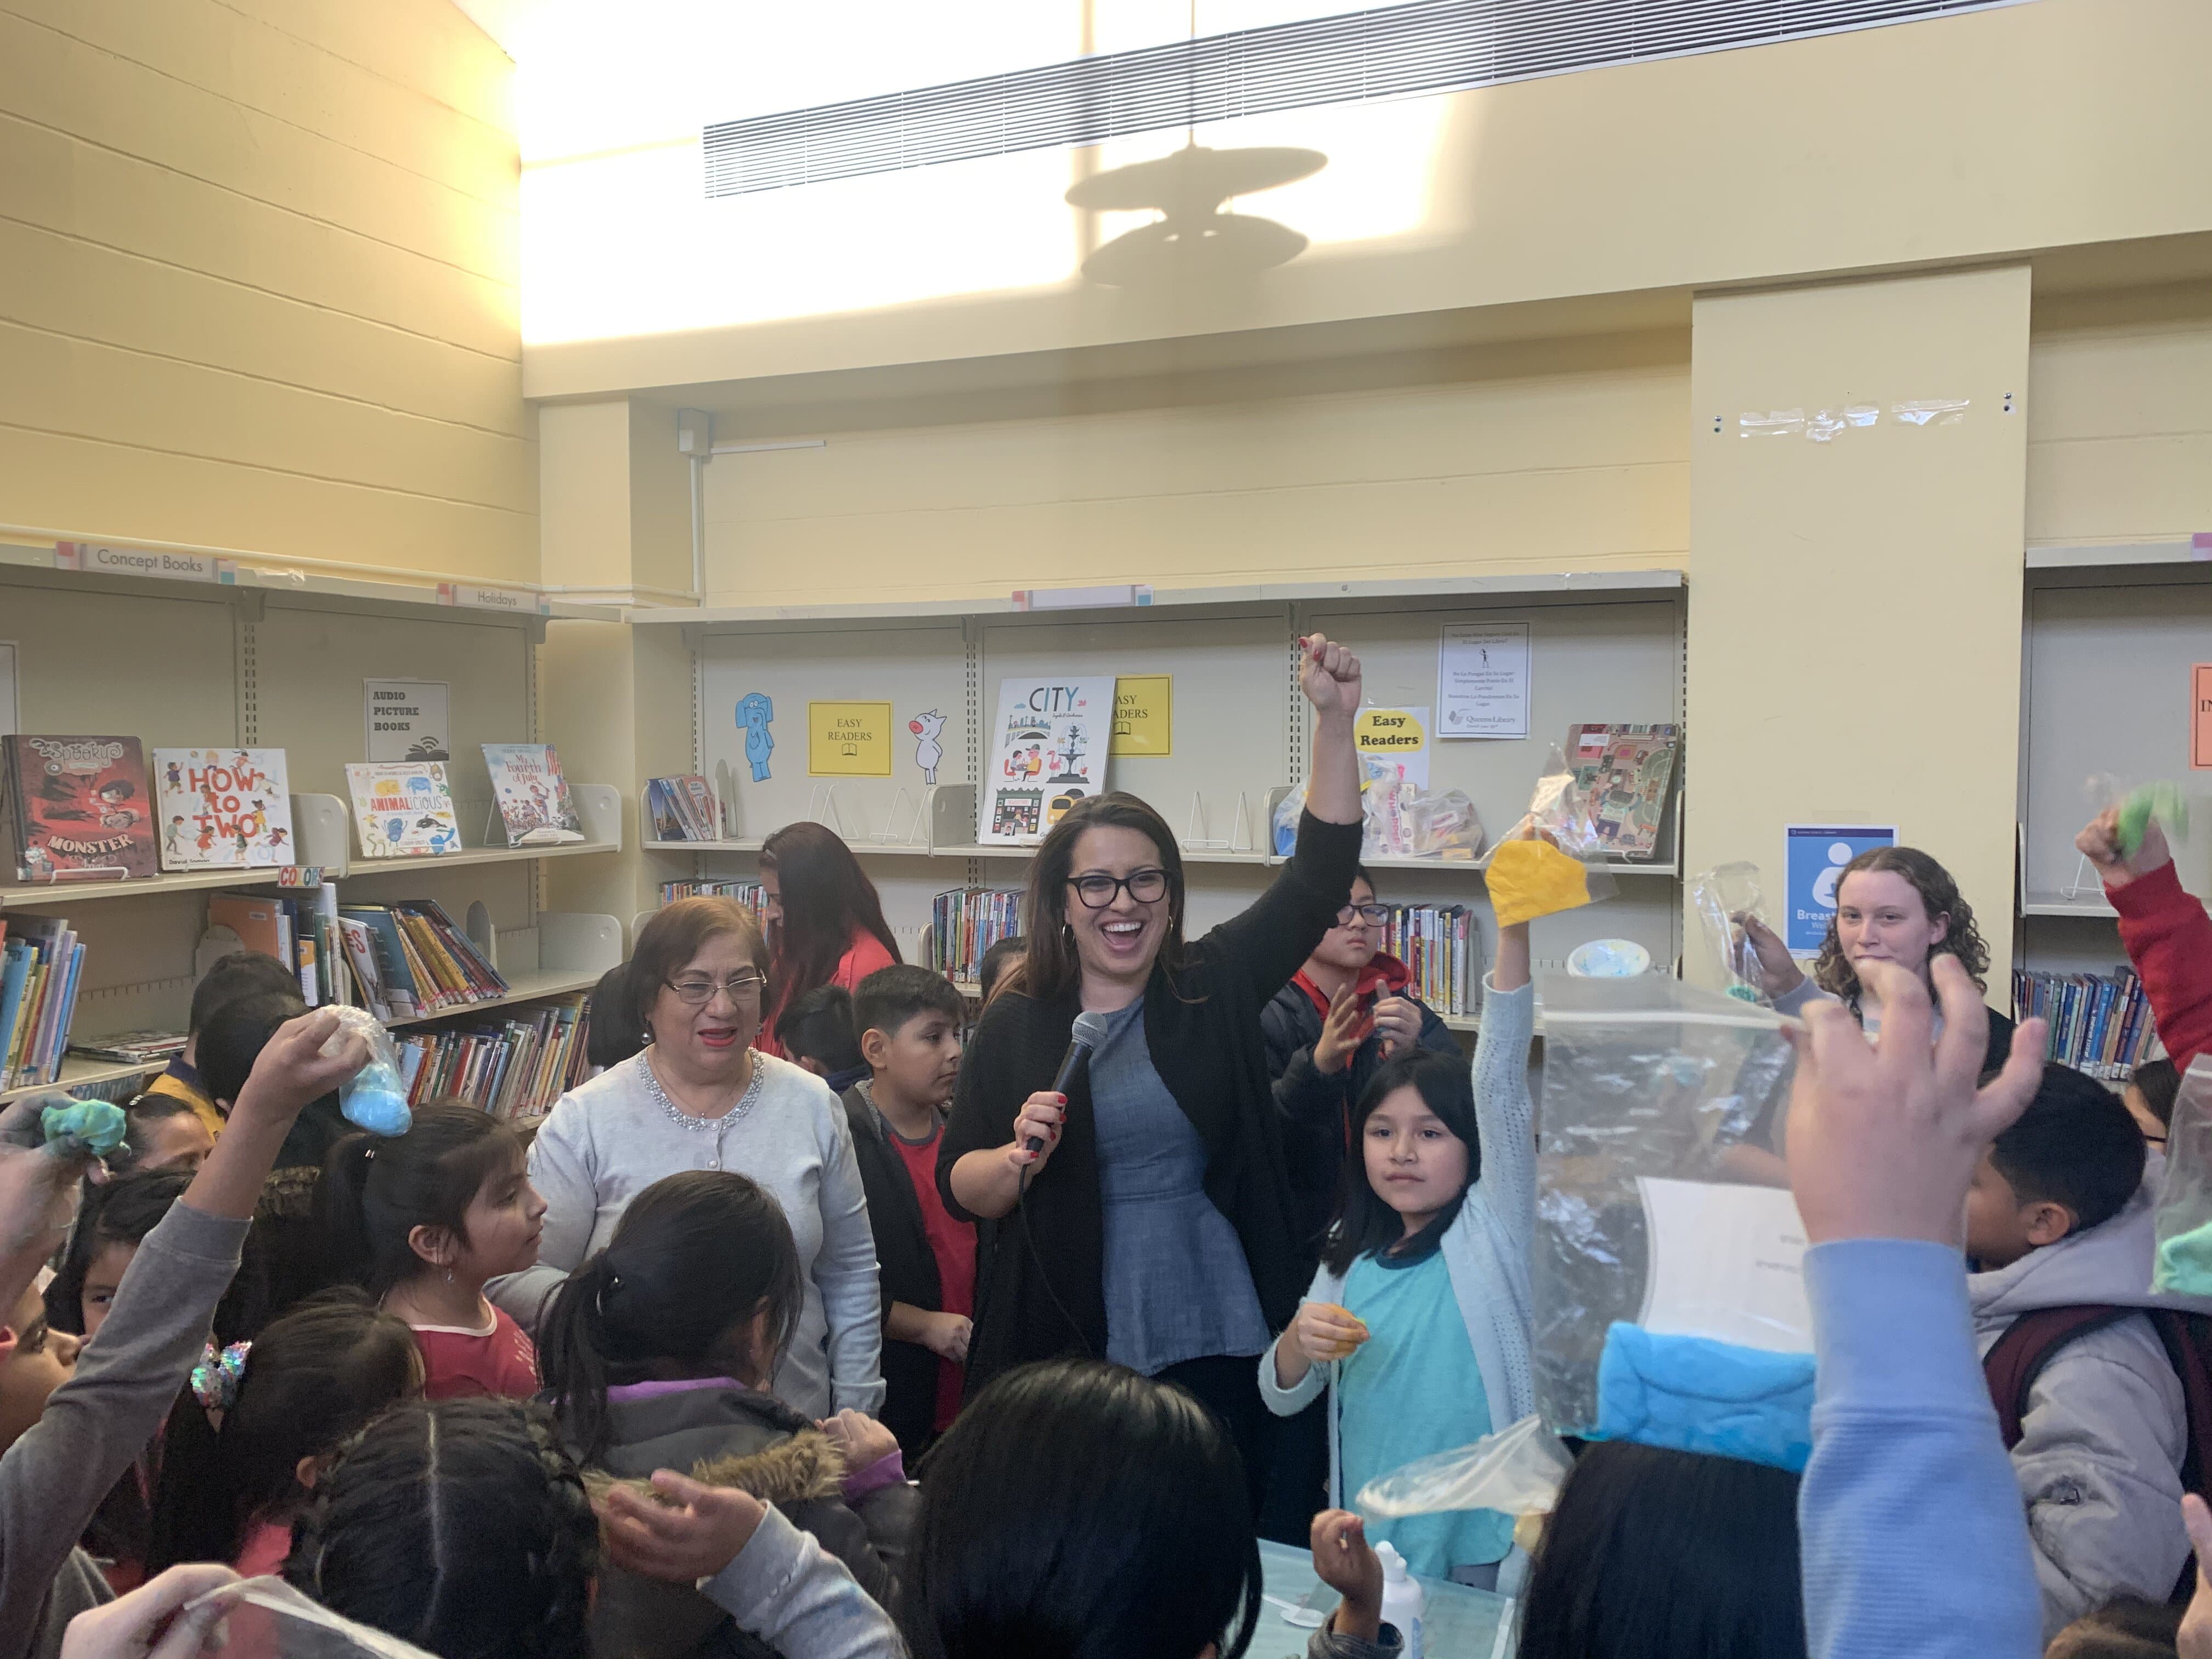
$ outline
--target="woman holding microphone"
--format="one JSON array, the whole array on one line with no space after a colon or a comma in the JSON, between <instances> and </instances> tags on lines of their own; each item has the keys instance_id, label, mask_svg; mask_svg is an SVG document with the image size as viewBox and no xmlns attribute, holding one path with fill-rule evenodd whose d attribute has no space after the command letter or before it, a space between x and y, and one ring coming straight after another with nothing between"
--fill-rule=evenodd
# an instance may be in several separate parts
<instances>
[{"instance_id":1,"label":"woman holding microphone","mask_svg":"<svg viewBox=\"0 0 2212 1659\"><path fill-rule=\"evenodd\" d=\"M1184 939L1184 880L1176 839L1150 805L1118 791L1079 801L1048 835L1034 862L1025 910L1026 960L986 1012L965 1057L937 1169L940 1190L955 1216L981 1223L976 1306L968 1374L969 1397L1005 1370L1066 1353L1103 1358L1187 1388L1221 1416L1237 1443L1255 1505L1267 1464L1267 1418L1254 1382L1253 1362L1296 1311L1307 1265L1296 1230L1259 1012L1300 968L1349 898L1363 836L1352 725L1362 692L1358 662L1317 635L1303 641L1302 689L1316 712L1308 799L1294 853L1275 881L1249 908L1194 943ZM1104 1034L1061 1096L1052 1091L1079 1013L1103 1019Z\"/></svg>"}]
</instances>

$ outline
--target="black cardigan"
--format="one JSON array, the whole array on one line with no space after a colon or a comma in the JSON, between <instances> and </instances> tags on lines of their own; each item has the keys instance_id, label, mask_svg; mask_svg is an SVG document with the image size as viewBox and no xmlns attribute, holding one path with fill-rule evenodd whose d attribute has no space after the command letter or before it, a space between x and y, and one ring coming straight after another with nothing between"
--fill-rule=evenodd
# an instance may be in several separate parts
<instances>
[{"instance_id":1,"label":"black cardigan","mask_svg":"<svg viewBox=\"0 0 2212 1659\"><path fill-rule=\"evenodd\" d=\"M1280 1122L1274 1105L1260 1016L1262 1006L1300 968L1348 899L1362 843L1362 825L1328 823L1303 816L1293 856L1255 902L1189 946L1185 968L1172 978L1157 963L1146 988L1143 1021L1151 1059L1164 1084L1197 1130L1208 1152L1204 1188L1239 1236L1267 1324L1279 1330L1293 1316L1311 1269L1296 1234ZM1061 1140L1017 1210L998 1222L971 1217L951 1193L951 1169L963 1154L1006 1146L1020 1107L1031 1093L1048 1090L1068 1043L1080 996L1074 989L1048 1003L1016 991L1003 992L987 1010L965 1056L937 1166L939 1191L953 1215L979 1221L977 1304L966 1378L969 1398L1006 1369L1072 1352L1104 1358L1107 1337L1103 1280L1103 1222L1095 1126L1086 1077L1073 1081Z\"/></svg>"},{"instance_id":2,"label":"black cardigan","mask_svg":"<svg viewBox=\"0 0 2212 1659\"><path fill-rule=\"evenodd\" d=\"M933 1437L940 1361L936 1354L920 1344L890 1339L887 1328L892 1303L900 1302L931 1312L942 1311L940 1276L908 1168L875 1108L857 1085L842 1094L865 1192L879 1268L880 1303L885 1328L880 1365L887 1395L878 1417L894 1433L908 1458L917 1457Z\"/></svg>"}]
</instances>

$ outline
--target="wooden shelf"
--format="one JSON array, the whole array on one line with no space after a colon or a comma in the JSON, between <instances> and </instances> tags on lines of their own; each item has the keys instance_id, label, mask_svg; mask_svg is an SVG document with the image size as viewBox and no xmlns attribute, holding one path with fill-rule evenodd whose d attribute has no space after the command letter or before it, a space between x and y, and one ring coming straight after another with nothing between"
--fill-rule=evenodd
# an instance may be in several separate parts
<instances>
[{"instance_id":1,"label":"wooden shelf","mask_svg":"<svg viewBox=\"0 0 2212 1659\"><path fill-rule=\"evenodd\" d=\"M915 621L976 616L1032 618L1043 623L1105 615L1158 615L1233 606L1348 601L1402 604L1407 600L1489 600L1503 603L1543 597L1583 597L1677 592L1685 586L1685 573L1677 568L1376 580L1330 580L1152 589L1138 605L1055 605L1048 591L1025 606L1008 596L829 605L634 607L623 613L633 624L660 626L714 626L731 631L769 629L793 623L848 623L864 620Z\"/></svg>"},{"instance_id":2,"label":"wooden shelf","mask_svg":"<svg viewBox=\"0 0 2212 1659\"><path fill-rule=\"evenodd\" d=\"M621 851L619 842L587 842L576 843L507 848L466 848L441 855L352 860L343 872L331 872L351 881L398 872L448 868L485 864L523 862L550 857L573 856Z\"/></svg>"},{"instance_id":3,"label":"wooden shelf","mask_svg":"<svg viewBox=\"0 0 2212 1659\"><path fill-rule=\"evenodd\" d=\"M2023 917L2073 917L2116 920L2118 913L2109 902L2101 898L2066 899L2054 895L2030 898L2021 905L2020 913Z\"/></svg>"},{"instance_id":4,"label":"wooden shelf","mask_svg":"<svg viewBox=\"0 0 2212 1659\"><path fill-rule=\"evenodd\" d=\"M52 908L99 900L221 888L274 886L280 884L281 870L270 867L180 872L131 879L48 883L0 887L0 908Z\"/></svg>"},{"instance_id":5,"label":"wooden shelf","mask_svg":"<svg viewBox=\"0 0 2212 1659\"><path fill-rule=\"evenodd\" d=\"M594 988L605 970L556 969L508 974L509 994L496 999L384 1022L390 1029L397 1030L489 1013L533 1000Z\"/></svg>"},{"instance_id":6,"label":"wooden shelf","mask_svg":"<svg viewBox=\"0 0 2212 1659\"><path fill-rule=\"evenodd\" d=\"M11 1102L24 1097L57 1090L64 1091L138 1075L149 1076L164 1069L167 1062L122 1063L70 1055L64 1057L60 1077L55 1082L17 1087L0 1092L0 1103Z\"/></svg>"}]
</instances>

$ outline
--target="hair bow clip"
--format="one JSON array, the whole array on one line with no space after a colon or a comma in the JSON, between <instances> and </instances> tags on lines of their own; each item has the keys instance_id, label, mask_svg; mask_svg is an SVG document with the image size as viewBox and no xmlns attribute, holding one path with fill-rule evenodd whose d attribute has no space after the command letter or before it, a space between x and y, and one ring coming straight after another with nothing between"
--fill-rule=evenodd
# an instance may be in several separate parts
<instances>
[{"instance_id":1,"label":"hair bow clip","mask_svg":"<svg viewBox=\"0 0 2212 1659\"><path fill-rule=\"evenodd\" d=\"M218 1350L211 1340L205 1345L201 1358L191 1371L190 1386L198 1402L206 1411L228 1411L234 1406L242 1378L243 1371L252 1345L243 1340Z\"/></svg>"}]
</instances>

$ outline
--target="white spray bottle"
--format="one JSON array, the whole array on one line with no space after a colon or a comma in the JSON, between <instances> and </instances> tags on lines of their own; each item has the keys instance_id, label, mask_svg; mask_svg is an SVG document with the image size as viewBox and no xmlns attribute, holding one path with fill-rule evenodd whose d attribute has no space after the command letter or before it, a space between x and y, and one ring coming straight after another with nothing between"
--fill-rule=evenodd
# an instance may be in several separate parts
<instances>
[{"instance_id":1,"label":"white spray bottle","mask_svg":"<svg viewBox=\"0 0 2212 1659\"><path fill-rule=\"evenodd\" d=\"M1404 1559L1393 1545L1385 1540L1373 1547L1383 1570L1382 1621L1397 1628L1403 1644L1402 1659L1422 1659L1425 1591L1412 1576Z\"/></svg>"}]
</instances>

